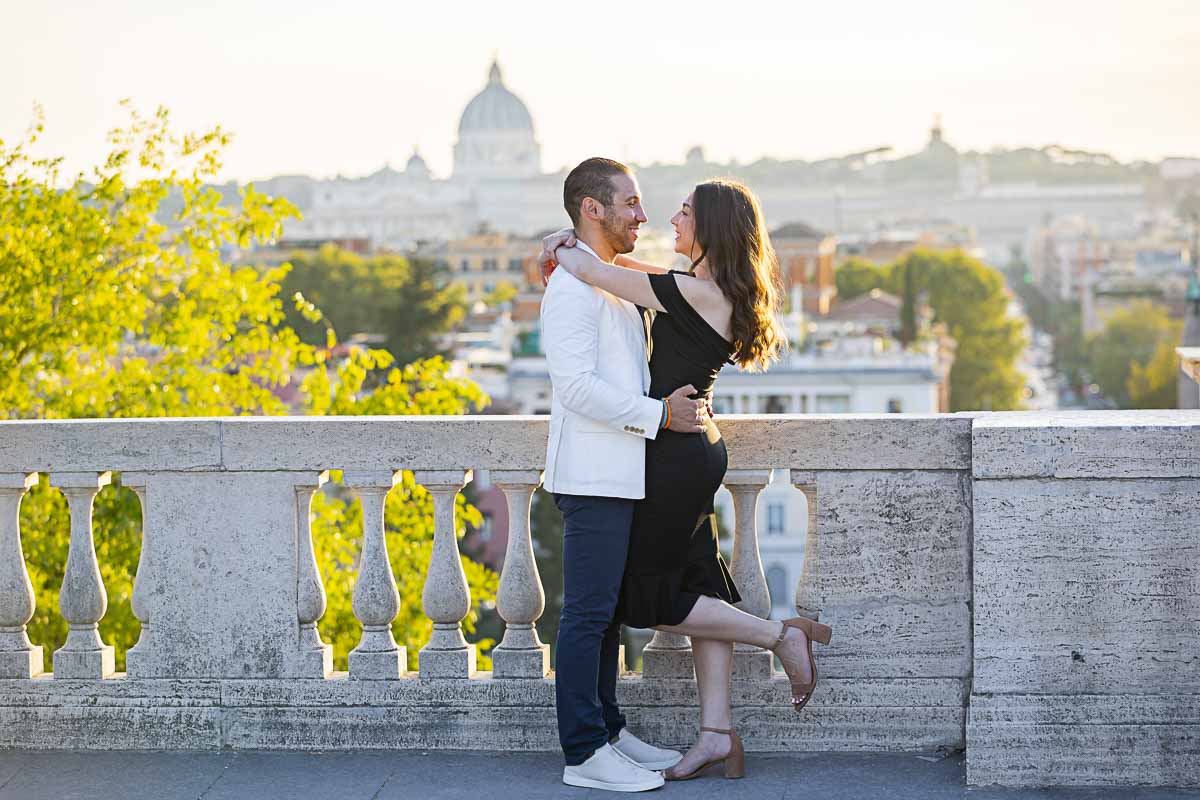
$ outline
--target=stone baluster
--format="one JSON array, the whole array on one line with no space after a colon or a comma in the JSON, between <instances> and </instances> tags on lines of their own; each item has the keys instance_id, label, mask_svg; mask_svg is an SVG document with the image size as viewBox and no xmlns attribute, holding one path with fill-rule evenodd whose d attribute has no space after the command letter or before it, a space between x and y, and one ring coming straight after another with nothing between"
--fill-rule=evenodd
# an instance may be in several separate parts
<instances>
[{"instance_id":1,"label":"stone baluster","mask_svg":"<svg viewBox=\"0 0 1200 800\"><path fill-rule=\"evenodd\" d=\"M0 473L0 678L31 678L44 671L43 647L30 644L26 627L35 610L35 596L23 555L20 535L19 514L21 500L28 489L38 482L38 473Z\"/></svg>"},{"instance_id":2,"label":"stone baluster","mask_svg":"<svg viewBox=\"0 0 1200 800\"><path fill-rule=\"evenodd\" d=\"M318 473L315 483L299 484L295 486L297 547L297 598L299 631L297 672L302 677L327 678L333 673L332 646L322 641L316 622L324 615L327 604L326 595L314 552L311 529L311 505L313 494L328 481L328 470Z\"/></svg>"},{"instance_id":3,"label":"stone baluster","mask_svg":"<svg viewBox=\"0 0 1200 800\"><path fill-rule=\"evenodd\" d=\"M536 470L494 470L491 474L493 483L504 491L508 508L509 527L506 551L497 597L497 611L507 624L501 643L492 651L493 673L494 678L544 678L549 670L549 647L540 641L535 625L545 609L545 597L532 546L529 517L532 495L541 481L541 472Z\"/></svg>"},{"instance_id":4,"label":"stone baluster","mask_svg":"<svg viewBox=\"0 0 1200 800\"><path fill-rule=\"evenodd\" d=\"M689 637L660 630L656 632L642 651L642 672L644 678L694 678L694 665Z\"/></svg>"},{"instance_id":5,"label":"stone baluster","mask_svg":"<svg viewBox=\"0 0 1200 800\"><path fill-rule=\"evenodd\" d=\"M384 526L384 505L387 494L400 477L400 473L389 471L344 472L343 485L354 490L360 499L362 510L363 534L358 573L352 597L352 608L362 627L360 642L348 655L349 672L351 679L397 679L406 671L407 659L406 648L397 645L390 627L400 610L400 600L387 549Z\"/></svg>"},{"instance_id":6,"label":"stone baluster","mask_svg":"<svg viewBox=\"0 0 1200 800\"><path fill-rule=\"evenodd\" d=\"M735 584L742 599L737 605L742 610L764 619L770 616L772 604L758 546L757 527L757 507L760 492L770 483L771 470L748 470L736 469L727 471L724 483L732 494L735 521L731 563L730 567ZM768 678L773 672L773 656L770 652L749 644L736 644L734 650L733 674L736 679Z\"/></svg>"},{"instance_id":7,"label":"stone baluster","mask_svg":"<svg viewBox=\"0 0 1200 800\"><path fill-rule=\"evenodd\" d=\"M70 626L65 645L53 654L53 671L56 678L80 679L108 677L115 671L115 656L113 647L102 642L97 626L107 610L107 595L100 573L93 539L92 514L94 498L101 488L111 482L111 472L66 472L51 474L51 484L62 490L68 501L71 527L67 562L59 601L61 613Z\"/></svg>"},{"instance_id":8,"label":"stone baluster","mask_svg":"<svg viewBox=\"0 0 1200 800\"><path fill-rule=\"evenodd\" d=\"M433 621L433 631L429 642L420 652L418 660L420 678L468 678L476 671L476 648L466 642L460 623L470 610L470 594L458 547L455 525L456 499L458 493L471 478L471 472L460 470L431 470L414 472L415 479L434 497L435 525L433 546L422 597L424 613Z\"/></svg>"},{"instance_id":9,"label":"stone baluster","mask_svg":"<svg viewBox=\"0 0 1200 800\"><path fill-rule=\"evenodd\" d=\"M137 672L137 663L142 654L153 650L153 630L150 615L150 604L152 577L152 538L147 528L147 474L134 472L121 472L121 484L133 491L139 500L141 520L141 543L131 596L131 609L134 616L140 621L140 631L138 640L126 653L126 671L129 676L135 676Z\"/></svg>"},{"instance_id":10,"label":"stone baluster","mask_svg":"<svg viewBox=\"0 0 1200 800\"><path fill-rule=\"evenodd\" d=\"M817 481L815 473L801 470L791 470L791 481L794 486L804 493L807 507L807 522L802 571L796 590L795 605L798 614L815 620L819 619L820 596L819 575L819 545L817 516L818 510Z\"/></svg>"}]
</instances>

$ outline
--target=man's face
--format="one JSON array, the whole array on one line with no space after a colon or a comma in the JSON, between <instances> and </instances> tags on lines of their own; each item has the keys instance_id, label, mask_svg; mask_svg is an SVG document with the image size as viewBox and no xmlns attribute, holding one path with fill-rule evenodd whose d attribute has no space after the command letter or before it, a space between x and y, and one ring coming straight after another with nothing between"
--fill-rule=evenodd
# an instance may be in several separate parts
<instances>
[{"instance_id":1,"label":"man's face","mask_svg":"<svg viewBox=\"0 0 1200 800\"><path fill-rule=\"evenodd\" d=\"M618 253L628 253L633 251L638 236L640 225L647 221L641 202L640 191L635 178L626 174L620 174L610 179L614 188L612 203L604 207L605 214L602 225L603 234L609 245Z\"/></svg>"}]
</instances>

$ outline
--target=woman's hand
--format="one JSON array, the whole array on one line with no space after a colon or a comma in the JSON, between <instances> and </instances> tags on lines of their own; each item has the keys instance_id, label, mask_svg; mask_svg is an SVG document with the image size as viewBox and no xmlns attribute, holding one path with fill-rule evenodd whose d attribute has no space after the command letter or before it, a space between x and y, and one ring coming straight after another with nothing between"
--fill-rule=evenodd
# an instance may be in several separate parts
<instances>
[{"instance_id":1,"label":"woman's hand","mask_svg":"<svg viewBox=\"0 0 1200 800\"><path fill-rule=\"evenodd\" d=\"M541 274L544 288L548 283L549 279L557 263L554 253L559 246L572 247L577 243L573 228L564 228L543 238L543 247L538 257L538 264Z\"/></svg>"}]
</instances>

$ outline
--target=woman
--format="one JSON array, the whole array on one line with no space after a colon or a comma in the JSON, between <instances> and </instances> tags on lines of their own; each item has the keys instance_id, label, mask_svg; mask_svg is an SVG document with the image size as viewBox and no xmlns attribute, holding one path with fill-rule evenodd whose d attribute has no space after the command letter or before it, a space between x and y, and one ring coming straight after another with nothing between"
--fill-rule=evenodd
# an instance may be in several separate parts
<instances>
[{"instance_id":1,"label":"woman","mask_svg":"<svg viewBox=\"0 0 1200 800\"><path fill-rule=\"evenodd\" d=\"M717 547L713 499L725 476L727 452L716 425L709 420L704 433L684 434L663 430L646 445L646 499L637 502L617 616L624 624L682 634L691 637L701 708L700 736L680 762L663 774L669 781L696 778L705 768L722 762L728 779L744 775L744 753L739 736L731 729L730 686L733 642L747 643L775 651L791 681L793 707L799 712L810 698L817 679L810 641L829 642L831 628L801 617L780 622L761 619L732 606L741 599ZM688 273L667 270L620 255L613 266L576 247L569 229L549 236L543 242L559 265L579 279L656 313L651 330L651 397L665 397L673 387L690 384L709 398L721 367L731 361L745 369L761 370L776 357L786 341L776 316L780 296L776 262L756 197L741 183L716 179L697 186L671 221L676 233L675 250L693 261Z\"/></svg>"}]
</instances>

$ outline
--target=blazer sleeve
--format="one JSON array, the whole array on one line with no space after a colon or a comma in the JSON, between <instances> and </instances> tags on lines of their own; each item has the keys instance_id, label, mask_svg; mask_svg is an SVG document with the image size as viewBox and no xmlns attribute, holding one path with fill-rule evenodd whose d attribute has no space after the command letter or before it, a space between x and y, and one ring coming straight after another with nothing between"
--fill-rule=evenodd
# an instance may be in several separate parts
<instances>
[{"instance_id":1,"label":"blazer sleeve","mask_svg":"<svg viewBox=\"0 0 1200 800\"><path fill-rule=\"evenodd\" d=\"M546 290L541 309L542 342L553 389L563 406L576 413L608 426L621 433L630 433L649 439L656 439L662 415L662 402L657 400L616 387L598 376L600 304L595 290L579 282L559 279Z\"/></svg>"}]
</instances>

